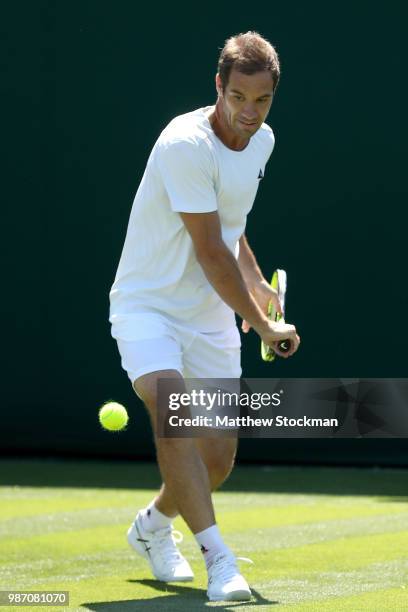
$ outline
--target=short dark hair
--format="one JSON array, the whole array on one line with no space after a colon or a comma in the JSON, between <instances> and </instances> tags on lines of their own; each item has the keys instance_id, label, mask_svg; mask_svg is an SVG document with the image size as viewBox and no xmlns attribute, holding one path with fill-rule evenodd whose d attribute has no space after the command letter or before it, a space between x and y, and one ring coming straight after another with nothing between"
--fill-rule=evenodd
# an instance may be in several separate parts
<instances>
[{"instance_id":1,"label":"short dark hair","mask_svg":"<svg viewBox=\"0 0 408 612\"><path fill-rule=\"evenodd\" d=\"M233 67L237 70L245 74L250 75L260 71L270 70L273 81L273 89L275 90L278 84L280 76L280 67L278 55L272 44L258 33L253 31L249 31L231 37L226 40L218 61L218 71L224 92L228 83L230 74Z\"/></svg>"}]
</instances>

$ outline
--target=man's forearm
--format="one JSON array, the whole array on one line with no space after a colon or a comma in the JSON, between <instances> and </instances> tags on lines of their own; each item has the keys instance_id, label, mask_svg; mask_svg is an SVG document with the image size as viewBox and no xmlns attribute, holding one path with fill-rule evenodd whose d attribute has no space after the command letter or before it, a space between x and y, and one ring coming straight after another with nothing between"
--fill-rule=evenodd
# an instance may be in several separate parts
<instances>
[{"instance_id":1,"label":"man's forearm","mask_svg":"<svg viewBox=\"0 0 408 612\"><path fill-rule=\"evenodd\" d=\"M250 291L251 291L256 283L259 283L265 280L255 258L255 257L246 239L245 235L242 235L239 244L239 250L238 265L246 284Z\"/></svg>"},{"instance_id":2,"label":"man's forearm","mask_svg":"<svg viewBox=\"0 0 408 612\"><path fill-rule=\"evenodd\" d=\"M267 324L267 318L251 294L244 279L239 266L235 258L226 246L216 249L216 252L199 257L199 262L208 280L223 300L225 302L257 331Z\"/></svg>"}]
</instances>

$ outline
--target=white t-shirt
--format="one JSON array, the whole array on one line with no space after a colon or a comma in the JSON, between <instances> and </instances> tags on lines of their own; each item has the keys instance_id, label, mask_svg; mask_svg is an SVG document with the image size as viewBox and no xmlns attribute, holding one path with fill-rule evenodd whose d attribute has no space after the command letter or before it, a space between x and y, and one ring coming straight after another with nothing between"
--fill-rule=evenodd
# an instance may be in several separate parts
<instances>
[{"instance_id":1,"label":"white t-shirt","mask_svg":"<svg viewBox=\"0 0 408 612\"><path fill-rule=\"evenodd\" d=\"M174 118L162 132L154 146L133 203L125 241L115 279L110 292L110 319L113 336L129 340L129 317L132 313L152 311L160 312L172 319L202 331L218 331L235 325L235 313L221 298L209 282L196 258L191 238L178 212L199 213L218 211L221 224L223 241L238 258L238 242L245 230L246 218L252 207L265 166L274 147L274 136L270 127L264 123L252 137L244 150L234 151L225 146L213 131L208 119L213 107L205 107Z\"/></svg>"}]
</instances>

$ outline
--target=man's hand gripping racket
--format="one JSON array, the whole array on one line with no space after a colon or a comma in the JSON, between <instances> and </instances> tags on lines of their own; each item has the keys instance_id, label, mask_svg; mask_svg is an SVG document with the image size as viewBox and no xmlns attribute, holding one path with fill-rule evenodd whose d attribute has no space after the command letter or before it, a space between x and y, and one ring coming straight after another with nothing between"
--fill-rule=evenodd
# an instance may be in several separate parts
<instances>
[{"instance_id":1,"label":"man's hand gripping racket","mask_svg":"<svg viewBox=\"0 0 408 612\"><path fill-rule=\"evenodd\" d=\"M279 313L272 302L269 303L268 310L268 318L272 321L283 323L285 323L284 315L285 311L285 299L287 283L287 276L285 270L277 269L273 274L271 282L271 287L277 291L280 303L282 312ZM261 355L263 360L270 362L275 360L277 354L282 354L282 356L294 352L293 349L296 350L299 343L299 339L297 335L295 335L295 343L289 338L279 340L274 343L276 350L261 340Z\"/></svg>"}]
</instances>

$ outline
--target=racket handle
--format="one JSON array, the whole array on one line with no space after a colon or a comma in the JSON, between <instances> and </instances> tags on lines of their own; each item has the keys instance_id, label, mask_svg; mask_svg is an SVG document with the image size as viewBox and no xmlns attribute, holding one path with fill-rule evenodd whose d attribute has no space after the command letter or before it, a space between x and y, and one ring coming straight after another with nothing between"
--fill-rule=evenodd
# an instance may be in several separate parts
<instances>
[{"instance_id":1,"label":"racket handle","mask_svg":"<svg viewBox=\"0 0 408 612\"><path fill-rule=\"evenodd\" d=\"M285 353L290 351L291 347L291 341L288 339L284 340L283 340L278 343L278 348L281 353Z\"/></svg>"}]
</instances>

